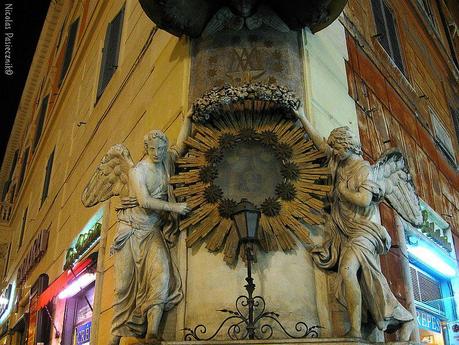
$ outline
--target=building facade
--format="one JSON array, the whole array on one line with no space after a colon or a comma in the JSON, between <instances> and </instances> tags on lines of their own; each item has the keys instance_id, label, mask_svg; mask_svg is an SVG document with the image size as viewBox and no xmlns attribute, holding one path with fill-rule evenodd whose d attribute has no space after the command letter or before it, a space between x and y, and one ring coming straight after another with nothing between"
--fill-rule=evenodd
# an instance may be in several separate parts
<instances>
[{"instance_id":1,"label":"building facade","mask_svg":"<svg viewBox=\"0 0 459 345\"><path fill-rule=\"evenodd\" d=\"M110 200L95 208L84 208L80 200L83 189L101 158L114 143L127 145L135 162L143 157L142 136L151 129L162 129L171 141L176 138L184 116L190 106L189 87L192 64L190 39L176 37L156 27L146 16L137 0L113 1L66 1L51 3L27 80L0 174L2 193L0 217L0 266L2 277L0 344L105 344L111 324L113 296L113 258L110 249L116 230L116 201ZM459 8L454 0L350 0L337 22L314 35L306 28L302 33L304 65L298 67L304 74L305 111L322 135L326 137L332 128L346 124L359 134L365 158L374 163L386 148L399 147L408 159L416 190L422 200L425 221L422 228L415 229L404 223L386 203L380 206L380 219L389 231L393 242L389 254L381 258L381 266L395 295L417 318L417 329L412 339L434 344L459 344L459 285L457 259L459 252L459 176L457 167L459 140ZM190 297L168 316L161 330L166 340L182 340L184 327L204 314L194 303L193 297L216 288L212 282L196 282L193 267L220 265L215 255L197 256L184 246L183 235L175 253ZM342 335L342 308L336 307L324 315L318 310L316 318L322 325L330 323L323 336L334 337ZM333 298L330 287L328 293L313 292L311 296L318 305ZM280 272L284 265L295 266L296 255L277 263ZM316 283L331 279L311 267ZM209 311L219 307L216 296L209 292ZM231 269L218 267L217 274L231 274ZM276 282L276 272L266 280Z\"/></svg>"}]
</instances>

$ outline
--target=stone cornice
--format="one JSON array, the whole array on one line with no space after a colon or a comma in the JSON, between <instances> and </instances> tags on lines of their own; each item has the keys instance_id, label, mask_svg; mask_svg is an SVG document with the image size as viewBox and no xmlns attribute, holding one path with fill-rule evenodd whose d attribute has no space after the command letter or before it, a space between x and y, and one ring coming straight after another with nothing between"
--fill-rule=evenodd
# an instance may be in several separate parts
<instances>
[{"instance_id":1,"label":"stone cornice","mask_svg":"<svg viewBox=\"0 0 459 345\"><path fill-rule=\"evenodd\" d=\"M64 1L51 1L37 45L20 101L8 143L0 170L0 187L2 188L8 177L11 168L15 150L21 147L28 121L32 118L35 99L36 95L39 91L42 80L48 70L48 61L53 44L54 38L58 31L58 25L62 11L64 7Z\"/></svg>"}]
</instances>

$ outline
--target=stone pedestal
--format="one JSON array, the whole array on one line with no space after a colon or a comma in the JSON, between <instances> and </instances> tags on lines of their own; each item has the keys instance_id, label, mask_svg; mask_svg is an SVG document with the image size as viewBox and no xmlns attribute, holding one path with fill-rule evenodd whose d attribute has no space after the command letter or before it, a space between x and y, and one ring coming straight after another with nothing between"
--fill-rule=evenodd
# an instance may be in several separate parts
<instances>
[{"instance_id":1,"label":"stone pedestal","mask_svg":"<svg viewBox=\"0 0 459 345\"><path fill-rule=\"evenodd\" d=\"M277 340L253 340L231 341L196 341L162 342L161 345L282 345L286 344L293 345L301 345L305 344L314 345L372 345L383 344L381 343L372 343L361 339L339 338L322 338L318 339L299 339ZM408 342L390 342L384 344L393 345L417 345L416 343Z\"/></svg>"}]
</instances>

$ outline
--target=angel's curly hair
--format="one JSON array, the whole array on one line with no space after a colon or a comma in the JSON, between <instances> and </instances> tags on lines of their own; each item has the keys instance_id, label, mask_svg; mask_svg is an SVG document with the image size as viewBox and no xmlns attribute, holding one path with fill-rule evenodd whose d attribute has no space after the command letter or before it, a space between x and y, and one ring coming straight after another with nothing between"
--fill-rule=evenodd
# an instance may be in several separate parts
<instances>
[{"instance_id":1,"label":"angel's curly hair","mask_svg":"<svg viewBox=\"0 0 459 345\"><path fill-rule=\"evenodd\" d=\"M146 149L153 139L159 138L160 139L168 146L169 143L166 135L160 130L153 130L149 132L144 136L144 146Z\"/></svg>"},{"instance_id":2,"label":"angel's curly hair","mask_svg":"<svg viewBox=\"0 0 459 345\"><path fill-rule=\"evenodd\" d=\"M327 142L329 146L336 150L340 152L345 152L350 151L355 154L362 155L361 145L358 139L350 129L347 125L342 127L339 127L332 130L328 138Z\"/></svg>"}]
</instances>

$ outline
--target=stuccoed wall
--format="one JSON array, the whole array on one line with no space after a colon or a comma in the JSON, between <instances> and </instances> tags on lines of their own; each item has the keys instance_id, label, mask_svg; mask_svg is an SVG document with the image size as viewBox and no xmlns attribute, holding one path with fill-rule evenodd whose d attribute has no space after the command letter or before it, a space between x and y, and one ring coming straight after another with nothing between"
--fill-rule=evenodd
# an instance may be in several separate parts
<instances>
[{"instance_id":1,"label":"stuccoed wall","mask_svg":"<svg viewBox=\"0 0 459 345\"><path fill-rule=\"evenodd\" d=\"M312 120L313 124L322 136L327 137L332 129L341 126L349 126L358 137L358 128L357 115L354 102L348 94L348 86L345 63L348 57L345 34L345 30L342 24L337 20L329 26L316 34L312 34L308 29L304 30L304 70L307 94L305 108L308 117Z\"/></svg>"}]
</instances>

